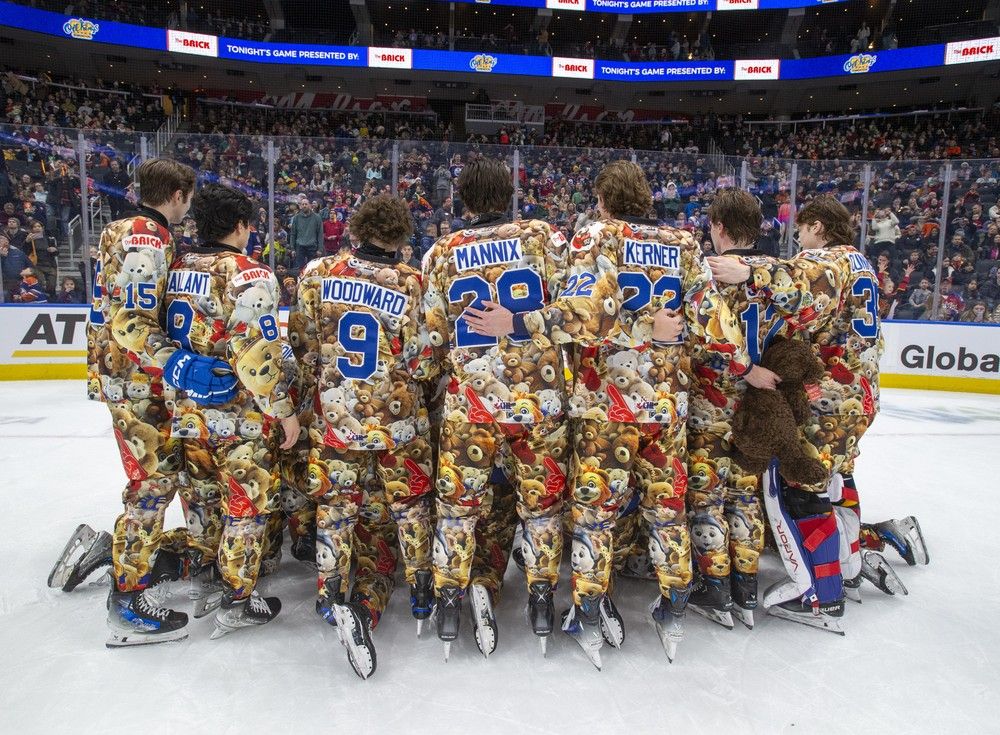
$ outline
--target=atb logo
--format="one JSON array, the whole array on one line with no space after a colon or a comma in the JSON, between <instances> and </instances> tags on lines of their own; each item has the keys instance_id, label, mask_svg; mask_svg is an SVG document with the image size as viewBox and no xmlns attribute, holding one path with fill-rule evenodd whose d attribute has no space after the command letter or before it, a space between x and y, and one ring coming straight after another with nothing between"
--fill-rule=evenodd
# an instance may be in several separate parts
<instances>
[{"instance_id":1,"label":"atb logo","mask_svg":"<svg viewBox=\"0 0 1000 735\"><path fill-rule=\"evenodd\" d=\"M89 20L78 18L72 18L63 25L63 32L75 39L84 40L91 40L97 35L100 25Z\"/></svg>"},{"instance_id":2,"label":"atb logo","mask_svg":"<svg viewBox=\"0 0 1000 735\"><path fill-rule=\"evenodd\" d=\"M494 56L487 54L479 54L470 59L470 68L478 72L491 72L499 60Z\"/></svg>"},{"instance_id":3,"label":"atb logo","mask_svg":"<svg viewBox=\"0 0 1000 735\"><path fill-rule=\"evenodd\" d=\"M876 63L877 59L877 55L873 54L857 54L848 58L844 64L844 71L853 74L865 73L869 72Z\"/></svg>"}]
</instances>

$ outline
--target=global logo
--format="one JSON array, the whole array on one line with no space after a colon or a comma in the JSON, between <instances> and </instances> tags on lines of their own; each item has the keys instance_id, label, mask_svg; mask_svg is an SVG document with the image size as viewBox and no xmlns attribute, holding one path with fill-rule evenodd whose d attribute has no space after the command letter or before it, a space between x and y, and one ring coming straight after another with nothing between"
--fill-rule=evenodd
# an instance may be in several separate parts
<instances>
[{"instance_id":1,"label":"global logo","mask_svg":"<svg viewBox=\"0 0 1000 735\"><path fill-rule=\"evenodd\" d=\"M491 72L499 60L494 56L486 54L478 54L470 60L470 66L474 71L481 72Z\"/></svg>"},{"instance_id":2,"label":"global logo","mask_svg":"<svg viewBox=\"0 0 1000 735\"><path fill-rule=\"evenodd\" d=\"M92 40L97 34L99 30L99 25L89 20L77 18L72 18L63 25L63 32L73 38L83 40Z\"/></svg>"},{"instance_id":3,"label":"global logo","mask_svg":"<svg viewBox=\"0 0 1000 735\"><path fill-rule=\"evenodd\" d=\"M866 73L870 71L877 61L877 55L873 54L857 54L848 58L844 64L844 71L853 74Z\"/></svg>"}]
</instances>

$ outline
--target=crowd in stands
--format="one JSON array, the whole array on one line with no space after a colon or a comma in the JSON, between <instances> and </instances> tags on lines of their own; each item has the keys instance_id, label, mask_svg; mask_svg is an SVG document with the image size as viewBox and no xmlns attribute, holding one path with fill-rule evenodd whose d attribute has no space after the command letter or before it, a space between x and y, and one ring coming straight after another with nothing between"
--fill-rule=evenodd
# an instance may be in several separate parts
<instances>
[{"instance_id":1,"label":"crowd in stands","mask_svg":"<svg viewBox=\"0 0 1000 735\"><path fill-rule=\"evenodd\" d=\"M187 132L176 136L165 153L197 168L203 180L216 180L242 188L260 201L252 247L267 261L273 257L287 294L293 293L296 269L313 255L352 246L344 224L361 201L377 192L392 191L406 199L413 213L416 235L404 257L417 261L437 236L466 226L462 204L454 195L454 179L472 156L518 156L517 216L546 218L570 234L598 216L590 185L605 162L633 155L650 177L657 219L690 231L706 252L712 252L706 211L719 187L744 184L761 199L765 215L760 248L774 254L788 251L788 229L793 213L790 158L797 158L796 207L817 193L833 193L853 211L867 251L879 271L882 315L896 318L1000 321L1000 211L997 204L1000 167L996 115L979 113L772 126L714 118L673 125L550 121L544 128L504 129L494 136L469 136L465 143L451 142L452 131L435 117L372 112L280 110L208 103L198 105ZM13 85L5 82L5 123L0 129L4 158L0 194L4 210L0 239L5 298L32 301L83 298L85 272L58 270L59 251L65 247L68 217L80 210L79 175L71 136L39 124L64 89L53 84ZM131 181L126 169L134 150L117 138L94 133L95 148L88 156L88 198L100 198L112 218L128 210ZM940 269L937 262L944 191L940 162L956 158ZM275 136L274 223L269 224L266 136ZM193 221L189 219L175 229L182 249L198 243ZM861 227L865 161L872 162L867 224ZM121 122L124 130L134 127L146 108L126 106ZM730 155L706 155L707 138L715 138ZM934 288L940 289L940 308L933 314ZM14 108L33 111L12 119Z\"/></svg>"}]
</instances>

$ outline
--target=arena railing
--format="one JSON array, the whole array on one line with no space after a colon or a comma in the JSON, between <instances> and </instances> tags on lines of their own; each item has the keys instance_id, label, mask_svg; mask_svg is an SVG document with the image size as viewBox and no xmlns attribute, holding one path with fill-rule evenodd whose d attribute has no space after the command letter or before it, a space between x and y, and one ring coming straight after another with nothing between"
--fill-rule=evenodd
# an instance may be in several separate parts
<instances>
[{"instance_id":1,"label":"arena railing","mask_svg":"<svg viewBox=\"0 0 1000 735\"><path fill-rule=\"evenodd\" d=\"M196 167L201 181L217 181L238 187L259 202L257 233L265 260L288 276L295 273L289 238L290 219L303 195L318 205L323 216L346 218L362 198L383 190L405 196L414 213L418 245L431 224L436 235L441 221L462 225L460 217L445 214L443 206L454 194L454 178L466 162L482 155L502 157L510 166L515 187L511 211L553 221L569 235L593 210L592 182L603 164L616 159L632 159L645 169L655 194L658 217L668 222L683 219L702 241L707 240L706 209L714 190L731 185L747 189L760 199L766 220L762 238L784 256L796 252L795 216L803 204L817 194L832 193L855 215L859 246L882 271L884 317L950 321L977 318L973 308L981 300L985 319L1000 321L1000 300L995 293L1000 261L1000 236L988 221L988 212L997 202L1000 160L824 161L606 148L476 145L436 141L299 137L140 133L0 125L1 170L16 182L43 185L35 197L45 208L45 227L60 240L60 274L84 278L91 289L90 268L78 264L97 241L101 227L124 210L135 193L106 184L111 160L137 163L157 152ZM909 302L910 292L927 276L930 295L925 309ZM175 231L184 242L197 241L191 220ZM78 242L72 235L77 223L82 231ZM950 257L957 252L961 259L956 269ZM3 283L4 299L14 284ZM901 292L905 276L911 291Z\"/></svg>"}]
</instances>

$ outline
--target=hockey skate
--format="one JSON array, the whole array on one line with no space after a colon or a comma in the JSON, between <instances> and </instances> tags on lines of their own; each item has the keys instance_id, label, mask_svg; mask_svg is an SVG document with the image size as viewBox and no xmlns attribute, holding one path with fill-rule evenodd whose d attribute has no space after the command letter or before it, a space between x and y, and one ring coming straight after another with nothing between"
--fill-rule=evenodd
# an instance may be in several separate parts
<instances>
[{"instance_id":1,"label":"hockey skate","mask_svg":"<svg viewBox=\"0 0 1000 735\"><path fill-rule=\"evenodd\" d=\"M862 574L860 573L852 579L844 579L843 582L845 598L860 604L862 603L862 597L860 589L862 578Z\"/></svg>"},{"instance_id":2,"label":"hockey skate","mask_svg":"<svg viewBox=\"0 0 1000 735\"><path fill-rule=\"evenodd\" d=\"M233 601L228 595L224 595L221 604L221 608L217 611L215 621L215 629L209 638L215 640L242 628L264 625L274 619L279 614L281 607L280 600L276 597L262 598L255 589L249 597Z\"/></svg>"},{"instance_id":3,"label":"hockey skate","mask_svg":"<svg viewBox=\"0 0 1000 735\"><path fill-rule=\"evenodd\" d=\"M654 600L649 609L665 652L669 662L672 663L676 655L677 646L683 638L683 620L690 590L671 590L669 598L661 595Z\"/></svg>"},{"instance_id":4,"label":"hockey skate","mask_svg":"<svg viewBox=\"0 0 1000 735\"><path fill-rule=\"evenodd\" d=\"M325 594L318 597L315 606L317 614L333 627L337 627L337 620L334 609L335 605L340 604L344 604L345 599L344 595L341 591L341 579L340 575L334 575L325 580L324 585L324 590Z\"/></svg>"},{"instance_id":5,"label":"hockey skate","mask_svg":"<svg viewBox=\"0 0 1000 735\"><path fill-rule=\"evenodd\" d=\"M893 547L906 562L910 566L921 564L925 565L929 563L929 556L926 544L919 524L915 516L909 516L900 520L893 519L873 525L875 532L883 542Z\"/></svg>"},{"instance_id":6,"label":"hockey skate","mask_svg":"<svg viewBox=\"0 0 1000 735\"><path fill-rule=\"evenodd\" d=\"M699 576L690 596L689 607L699 614L731 631L734 626L731 612L733 607L730 590L730 578L718 578L703 576Z\"/></svg>"},{"instance_id":7,"label":"hockey skate","mask_svg":"<svg viewBox=\"0 0 1000 735\"><path fill-rule=\"evenodd\" d=\"M76 563L72 565L69 575L62 587L63 592L70 592L80 585L96 570L105 566L112 566L112 536L108 532L100 531L96 537Z\"/></svg>"},{"instance_id":8,"label":"hockey skate","mask_svg":"<svg viewBox=\"0 0 1000 735\"><path fill-rule=\"evenodd\" d=\"M774 584L764 594L764 605L769 615L828 631L841 635L845 635L841 620L844 613L844 601L840 600L826 603L813 604L802 599L798 588L793 580L788 579Z\"/></svg>"},{"instance_id":9,"label":"hockey skate","mask_svg":"<svg viewBox=\"0 0 1000 735\"><path fill-rule=\"evenodd\" d=\"M600 626L602 635L605 641L616 649L620 649L625 639L625 629L624 622L619 612L611 599L610 594L606 594L601 600L600 609Z\"/></svg>"},{"instance_id":10,"label":"hockey skate","mask_svg":"<svg viewBox=\"0 0 1000 735\"><path fill-rule=\"evenodd\" d=\"M438 638L444 643L444 656L446 663L450 656L451 643L457 638L460 626L461 609L463 596L462 590L456 587L442 587L439 592L435 607Z\"/></svg>"},{"instance_id":11,"label":"hockey skate","mask_svg":"<svg viewBox=\"0 0 1000 735\"><path fill-rule=\"evenodd\" d=\"M111 634L106 643L107 648L115 648L163 643L184 640L188 635L187 628L188 616L184 613L160 606L153 601L150 589L120 592L112 582L112 590L108 599L108 625L111 630Z\"/></svg>"},{"instance_id":12,"label":"hockey skate","mask_svg":"<svg viewBox=\"0 0 1000 735\"><path fill-rule=\"evenodd\" d=\"M424 621L430 617L433 611L434 594L433 585L433 573L429 570L417 570L414 575L416 584L410 586L410 600L412 616L416 619L417 636L421 637Z\"/></svg>"},{"instance_id":13,"label":"hockey skate","mask_svg":"<svg viewBox=\"0 0 1000 735\"><path fill-rule=\"evenodd\" d=\"M339 639L347 652L349 662L357 675L364 680L374 673L377 667L377 656L371 637L371 615L363 605L353 603L334 603L333 612L337 622L336 626Z\"/></svg>"},{"instance_id":14,"label":"hockey skate","mask_svg":"<svg viewBox=\"0 0 1000 735\"><path fill-rule=\"evenodd\" d=\"M67 592L74 588L78 585L81 579L69 589L65 589L76 571L81 569L81 565L95 547L95 545L106 545L108 551L107 556L110 564L110 555L111 536L105 532L99 534L86 524L80 524L70 537L52 569L48 577L47 583L50 588L62 588ZM91 567L91 572L98 567L99 565ZM102 535L108 537L102 541Z\"/></svg>"},{"instance_id":15,"label":"hockey skate","mask_svg":"<svg viewBox=\"0 0 1000 735\"><path fill-rule=\"evenodd\" d=\"M538 638L543 657L547 654L547 644L553 630L554 622L553 592L551 582L536 582L529 585L527 612L528 620L534 633Z\"/></svg>"},{"instance_id":16,"label":"hockey skate","mask_svg":"<svg viewBox=\"0 0 1000 735\"><path fill-rule=\"evenodd\" d=\"M489 594L485 587L479 584L472 584L470 590L475 642L486 659L495 651L498 641L498 627Z\"/></svg>"},{"instance_id":17,"label":"hockey skate","mask_svg":"<svg viewBox=\"0 0 1000 735\"><path fill-rule=\"evenodd\" d=\"M518 568L522 573L525 571L525 567L524 554L520 544L519 543L514 546L511 557Z\"/></svg>"},{"instance_id":18,"label":"hockey skate","mask_svg":"<svg viewBox=\"0 0 1000 735\"><path fill-rule=\"evenodd\" d=\"M600 622L600 597L596 595L589 595L581 597L581 604L571 608L563 615L562 630L577 641L589 661L600 671L602 667L600 651L604 643Z\"/></svg>"},{"instance_id":19,"label":"hockey skate","mask_svg":"<svg viewBox=\"0 0 1000 735\"><path fill-rule=\"evenodd\" d=\"M731 577L731 592L733 604L732 613L743 625L752 630L754 626L754 610L757 606L757 578L755 574L745 574L734 571Z\"/></svg>"},{"instance_id":20,"label":"hockey skate","mask_svg":"<svg viewBox=\"0 0 1000 735\"><path fill-rule=\"evenodd\" d=\"M188 594L189 599L193 602L193 615L194 619L200 619L217 610L221 605L224 592L224 587L217 565L213 562L196 569L192 569Z\"/></svg>"},{"instance_id":21,"label":"hockey skate","mask_svg":"<svg viewBox=\"0 0 1000 735\"><path fill-rule=\"evenodd\" d=\"M908 590L882 554L872 551L867 551L862 554L862 569L861 576L887 595L908 595Z\"/></svg>"}]
</instances>

